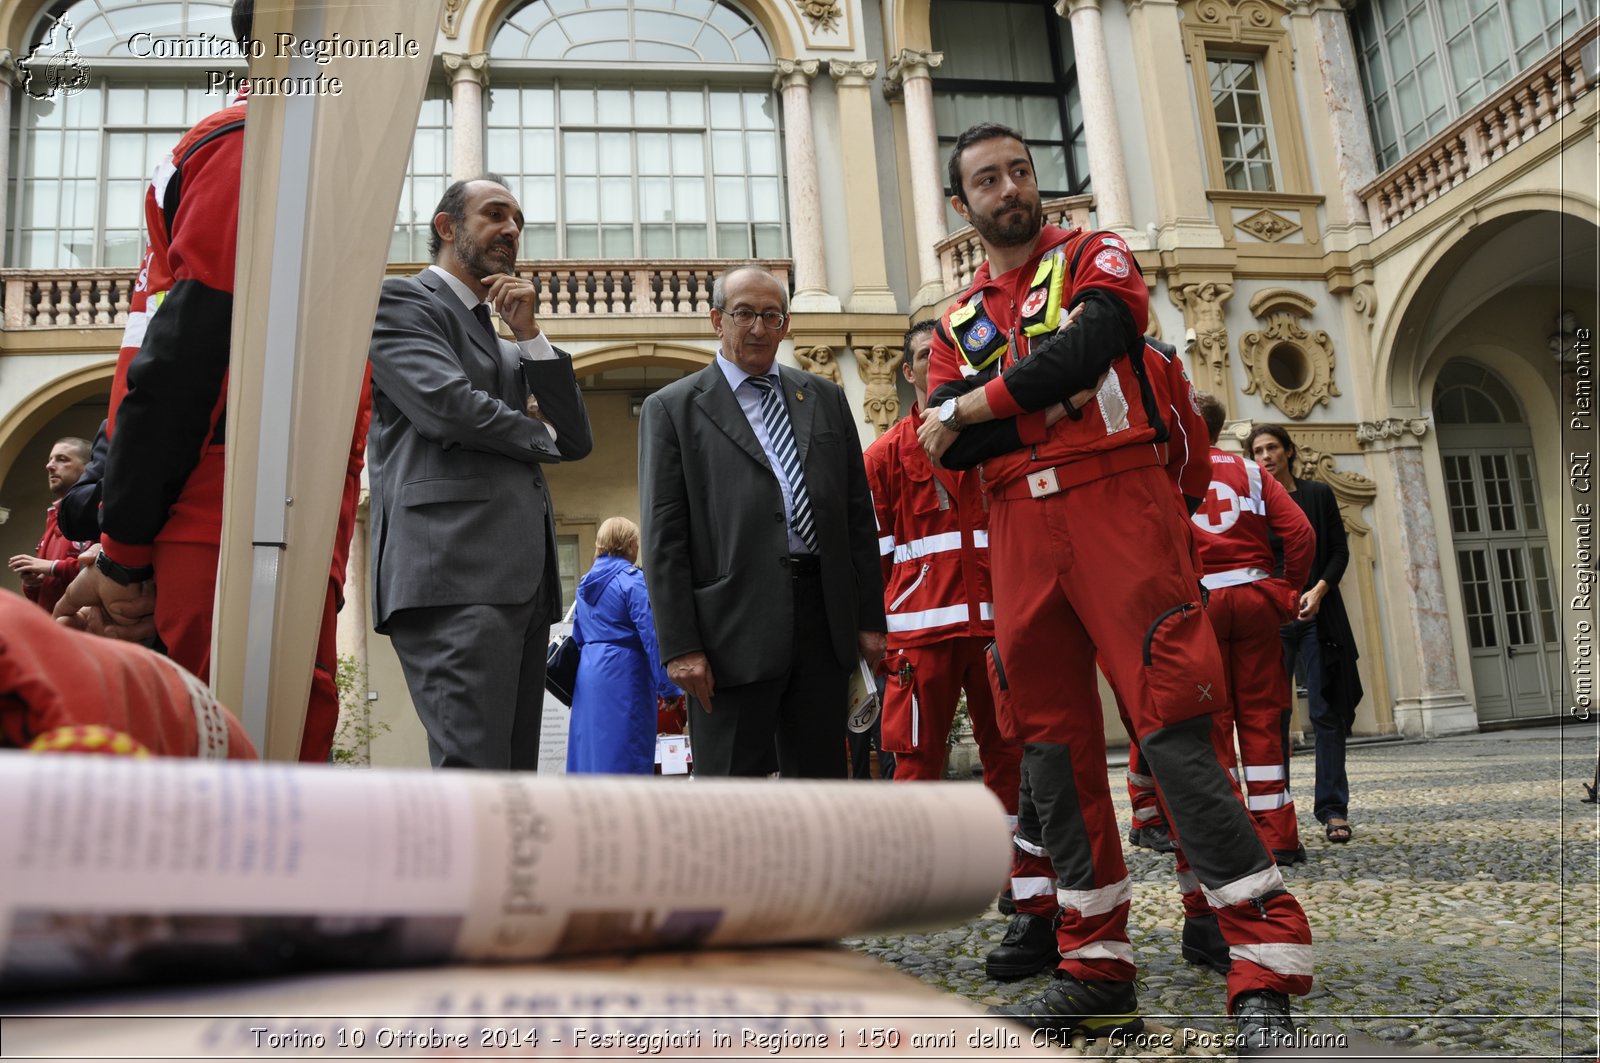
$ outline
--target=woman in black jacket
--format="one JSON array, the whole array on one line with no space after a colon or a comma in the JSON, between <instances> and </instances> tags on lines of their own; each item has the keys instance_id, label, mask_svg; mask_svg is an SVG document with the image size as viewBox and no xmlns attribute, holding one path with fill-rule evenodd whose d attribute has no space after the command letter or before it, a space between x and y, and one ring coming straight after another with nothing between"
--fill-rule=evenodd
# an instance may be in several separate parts
<instances>
[{"instance_id":1,"label":"woman in black jacket","mask_svg":"<svg viewBox=\"0 0 1600 1063\"><path fill-rule=\"evenodd\" d=\"M1357 670L1358 653L1353 632L1338 587L1348 562L1347 537L1337 501L1326 483L1296 478L1292 473L1297 450L1285 428L1274 424L1260 424L1252 431L1246 446L1256 461L1280 482L1304 512L1316 532L1317 546L1311 573L1301 598L1299 616L1282 628L1286 672L1295 675L1297 659L1302 667L1315 739L1316 773L1314 815L1324 825L1326 840L1335 843L1349 842L1353 833L1348 817L1349 789L1345 766L1345 740L1353 725L1356 707L1364 695Z\"/></svg>"}]
</instances>

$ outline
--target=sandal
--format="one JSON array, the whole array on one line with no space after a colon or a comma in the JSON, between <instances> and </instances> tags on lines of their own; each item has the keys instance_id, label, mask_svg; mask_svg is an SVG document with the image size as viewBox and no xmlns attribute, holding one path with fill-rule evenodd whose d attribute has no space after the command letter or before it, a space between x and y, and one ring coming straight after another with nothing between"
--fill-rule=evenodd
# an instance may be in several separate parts
<instances>
[{"instance_id":1,"label":"sandal","mask_svg":"<svg viewBox=\"0 0 1600 1063\"><path fill-rule=\"evenodd\" d=\"M1348 820L1329 820L1325 825L1325 836L1328 842L1335 844L1341 844L1348 843L1353 838L1353 830Z\"/></svg>"}]
</instances>

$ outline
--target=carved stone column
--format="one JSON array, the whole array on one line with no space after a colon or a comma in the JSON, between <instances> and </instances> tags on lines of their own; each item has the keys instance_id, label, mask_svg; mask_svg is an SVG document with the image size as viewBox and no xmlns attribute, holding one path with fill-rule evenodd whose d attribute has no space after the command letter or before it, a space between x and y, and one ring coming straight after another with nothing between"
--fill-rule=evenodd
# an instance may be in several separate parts
<instances>
[{"instance_id":1,"label":"carved stone column","mask_svg":"<svg viewBox=\"0 0 1600 1063\"><path fill-rule=\"evenodd\" d=\"M9 125L11 114L12 87L17 77L17 67L14 53L9 49L0 49L0 174L9 174L9 149L11 138ZM7 197L8 181L0 181L0 220L7 218Z\"/></svg>"},{"instance_id":2,"label":"carved stone column","mask_svg":"<svg viewBox=\"0 0 1600 1063\"><path fill-rule=\"evenodd\" d=\"M874 426L876 434L880 436L892 426L899 417L900 402L896 382L896 375L904 356L903 350L880 345L865 349L859 348L855 350L859 371L865 382L865 392L863 400L863 420Z\"/></svg>"},{"instance_id":3,"label":"carved stone column","mask_svg":"<svg viewBox=\"0 0 1600 1063\"><path fill-rule=\"evenodd\" d=\"M887 79L899 83L904 103L912 190L920 288L913 302L918 305L932 305L944 295L942 274L936 244L946 236L944 197L933 104L932 71L943 63L943 52L921 52L903 49L890 65Z\"/></svg>"},{"instance_id":4,"label":"carved stone column","mask_svg":"<svg viewBox=\"0 0 1600 1063\"><path fill-rule=\"evenodd\" d=\"M1070 21L1090 172L1099 228L1132 231L1132 218L1127 173L1114 97L1115 92L1103 30L1099 0L1056 0L1056 12Z\"/></svg>"},{"instance_id":5,"label":"carved stone column","mask_svg":"<svg viewBox=\"0 0 1600 1063\"><path fill-rule=\"evenodd\" d=\"M452 180L465 180L484 172L484 117L483 92L488 82L488 57L486 53L442 53L441 58L450 81L452 94Z\"/></svg>"},{"instance_id":6,"label":"carved stone column","mask_svg":"<svg viewBox=\"0 0 1600 1063\"><path fill-rule=\"evenodd\" d=\"M842 375L836 356L831 347L825 345L805 346L797 343L794 350L796 361L803 370L842 386Z\"/></svg>"},{"instance_id":7,"label":"carved stone column","mask_svg":"<svg viewBox=\"0 0 1600 1063\"><path fill-rule=\"evenodd\" d=\"M793 310L835 312L840 309L839 301L828 288L821 219L822 215L810 99L810 83L820 69L820 61L779 58L773 86L782 94L791 251L795 263Z\"/></svg>"},{"instance_id":8,"label":"carved stone column","mask_svg":"<svg viewBox=\"0 0 1600 1063\"><path fill-rule=\"evenodd\" d=\"M1194 347L1188 351L1189 368L1200 387L1214 395L1223 405L1225 410L1231 411L1233 390L1229 373L1229 345L1223 307L1234 291L1231 283L1208 280L1194 283L1176 283L1168 289L1171 301L1183 310L1185 325L1194 332Z\"/></svg>"},{"instance_id":9,"label":"carved stone column","mask_svg":"<svg viewBox=\"0 0 1600 1063\"><path fill-rule=\"evenodd\" d=\"M900 310L896 297L888 285L883 229L883 205L880 198L874 130L871 109L870 84L879 69L876 61L847 61L829 60L829 72L836 86L843 168L848 177L845 184L845 203L849 240L852 289L845 308L856 313L895 313Z\"/></svg>"},{"instance_id":10,"label":"carved stone column","mask_svg":"<svg viewBox=\"0 0 1600 1063\"><path fill-rule=\"evenodd\" d=\"M1461 686L1440 558L1439 527L1432 508L1421 443L1429 424L1421 417L1403 420L1394 418L1358 425L1357 440L1378 461L1386 461L1392 481L1390 492L1379 492L1378 499L1391 499L1401 555L1393 560L1404 588L1395 609L1394 637L1409 636L1410 645L1394 645L1395 661L1416 661L1415 678L1408 669L1399 670L1394 711L1396 728L1407 736L1468 732L1477 729L1476 713Z\"/></svg>"}]
</instances>

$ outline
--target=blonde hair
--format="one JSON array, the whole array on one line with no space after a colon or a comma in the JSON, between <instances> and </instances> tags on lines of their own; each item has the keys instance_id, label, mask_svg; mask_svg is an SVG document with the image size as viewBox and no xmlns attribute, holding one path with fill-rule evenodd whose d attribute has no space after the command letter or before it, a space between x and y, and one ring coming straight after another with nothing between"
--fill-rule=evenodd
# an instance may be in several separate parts
<instances>
[{"instance_id":1,"label":"blonde hair","mask_svg":"<svg viewBox=\"0 0 1600 1063\"><path fill-rule=\"evenodd\" d=\"M600 526L596 534L596 557L606 554L623 557L631 561L637 561L640 544L640 531L635 523L624 517L617 516L606 519Z\"/></svg>"}]
</instances>

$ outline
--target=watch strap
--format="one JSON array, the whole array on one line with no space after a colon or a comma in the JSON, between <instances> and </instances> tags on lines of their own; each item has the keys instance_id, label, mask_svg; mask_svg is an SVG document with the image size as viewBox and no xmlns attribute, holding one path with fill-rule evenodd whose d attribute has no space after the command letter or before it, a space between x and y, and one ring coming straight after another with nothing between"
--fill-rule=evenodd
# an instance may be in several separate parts
<instances>
[{"instance_id":1,"label":"watch strap","mask_svg":"<svg viewBox=\"0 0 1600 1063\"><path fill-rule=\"evenodd\" d=\"M103 552L96 557L95 567L114 582L122 586L128 586L151 579L154 574L153 566L148 565L132 567L122 565L112 560Z\"/></svg>"}]
</instances>

